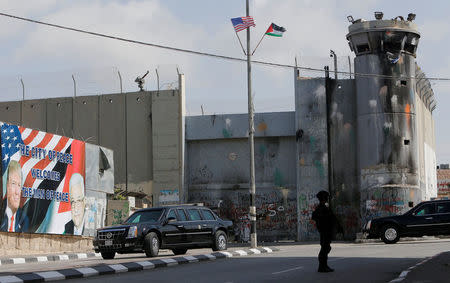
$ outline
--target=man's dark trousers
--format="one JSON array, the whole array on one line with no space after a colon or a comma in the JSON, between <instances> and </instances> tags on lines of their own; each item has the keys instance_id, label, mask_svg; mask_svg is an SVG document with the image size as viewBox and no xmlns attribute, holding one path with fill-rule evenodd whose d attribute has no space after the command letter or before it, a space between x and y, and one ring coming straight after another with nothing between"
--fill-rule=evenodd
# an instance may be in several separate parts
<instances>
[{"instance_id":1,"label":"man's dark trousers","mask_svg":"<svg viewBox=\"0 0 450 283\"><path fill-rule=\"evenodd\" d=\"M318 258L319 262L319 269L327 268L328 264L327 266L328 255L331 250L331 237L332 239L331 233L326 233L322 232L321 234L320 232L320 243L321 247Z\"/></svg>"}]
</instances>

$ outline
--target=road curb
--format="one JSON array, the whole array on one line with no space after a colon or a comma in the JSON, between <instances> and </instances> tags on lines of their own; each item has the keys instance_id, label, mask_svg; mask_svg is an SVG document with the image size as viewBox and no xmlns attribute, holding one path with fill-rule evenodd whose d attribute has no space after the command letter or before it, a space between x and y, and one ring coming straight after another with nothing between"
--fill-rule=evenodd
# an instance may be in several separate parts
<instances>
[{"instance_id":1,"label":"road curb","mask_svg":"<svg viewBox=\"0 0 450 283\"><path fill-rule=\"evenodd\" d=\"M243 249L231 251L216 252L209 254L176 257L143 261L119 263L120 264L103 264L90 267L65 269L50 271L19 274L4 276L0 276L0 283L39 282L87 277L127 272L138 271L157 268L205 261L209 261L219 259L225 259L231 257L241 257L256 254L271 253L279 250L278 248L270 247L259 247L261 248L247 249Z\"/></svg>"},{"instance_id":2,"label":"road curb","mask_svg":"<svg viewBox=\"0 0 450 283\"><path fill-rule=\"evenodd\" d=\"M388 282L391 283L400 282L406 279L407 274L415 268L429 261L430 260L435 258L444 253L445 252L441 252L431 257L426 258L420 262L415 265L408 268L408 269L401 272L398 278L394 279Z\"/></svg>"},{"instance_id":3,"label":"road curb","mask_svg":"<svg viewBox=\"0 0 450 283\"><path fill-rule=\"evenodd\" d=\"M98 253L74 253L70 254L50 255L39 256L27 257L22 257L6 258L0 259L0 265L18 264L33 263L39 262L58 261L78 259L82 259L95 257L99 257L101 255Z\"/></svg>"}]
</instances>

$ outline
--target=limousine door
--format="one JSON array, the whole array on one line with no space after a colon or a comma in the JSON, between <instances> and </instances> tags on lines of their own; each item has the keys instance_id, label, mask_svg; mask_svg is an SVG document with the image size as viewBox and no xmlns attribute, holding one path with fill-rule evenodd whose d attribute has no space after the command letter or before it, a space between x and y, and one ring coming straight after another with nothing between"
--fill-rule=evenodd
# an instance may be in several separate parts
<instances>
[{"instance_id":1,"label":"limousine door","mask_svg":"<svg viewBox=\"0 0 450 283\"><path fill-rule=\"evenodd\" d=\"M445 201L447 202L440 202L436 203L436 216L438 219L439 224L437 234L450 234L450 201Z\"/></svg>"},{"instance_id":2,"label":"limousine door","mask_svg":"<svg viewBox=\"0 0 450 283\"><path fill-rule=\"evenodd\" d=\"M408 234L427 235L434 235L439 229L439 220L436 214L436 210L435 203L426 203L415 210L411 216L411 220L407 225Z\"/></svg>"},{"instance_id":3,"label":"limousine door","mask_svg":"<svg viewBox=\"0 0 450 283\"><path fill-rule=\"evenodd\" d=\"M186 230L184 224L178 221L177 213L176 215L175 209L170 209L168 213L167 212L166 221L170 218L174 218L176 220L174 221L168 222L161 228L163 243L165 245L176 245L182 243L182 241L186 233Z\"/></svg>"}]
</instances>

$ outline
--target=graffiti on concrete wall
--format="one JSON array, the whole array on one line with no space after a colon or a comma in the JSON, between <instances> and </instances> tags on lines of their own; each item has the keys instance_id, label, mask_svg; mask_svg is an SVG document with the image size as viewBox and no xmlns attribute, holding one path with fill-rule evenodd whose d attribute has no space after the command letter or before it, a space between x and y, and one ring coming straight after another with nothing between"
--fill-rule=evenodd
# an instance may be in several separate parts
<instances>
[{"instance_id":1,"label":"graffiti on concrete wall","mask_svg":"<svg viewBox=\"0 0 450 283\"><path fill-rule=\"evenodd\" d=\"M299 225L298 229L300 234L298 235L299 239L317 239L319 234L318 234L315 223L311 218L314 210L318 204L318 201L316 197L317 191L303 191L298 194L298 214L299 212L298 221Z\"/></svg>"},{"instance_id":2,"label":"graffiti on concrete wall","mask_svg":"<svg viewBox=\"0 0 450 283\"><path fill-rule=\"evenodd\" d=\"M362 225L369 220L374 218L393 215L397 215L403 213L409 209L409 202L414 199L414 194L412 190L407 188L389 187L373 188L368 192L365 198L365 202L361 203L362 219Z\"/></svg>"},{"instance_id":3,"label":"graffiti on concrete wall","mask_svg":"<svg viewBox=\"0 0 450 283\"><path fill-rule=\"evenodd\" d=\"M359 208L351 205L350 204L346 205L337 204L333 209L338 220L344 232L344 236L349 235L351 239L357 232L359 232L361 227L359 214Z\"/></svg>"},{"instance_id":4,"label":"graffiti on concrete wall","mask_svg":"<svg viewBox=\"0 0 450 283\"><path fill-rule=\"evenodd\" d=\"M162 205L177 204L179 201L179 191L176 189L170 190L172 189L167 189L165 190L161 190L159 196L159 203Z\"/></svg>"},{"instance_id":5,"label":"graffiti on concrete wall","mask_svg":"<svg viewBox=\"0 0 450 283\"><path fill-rule=\"evenodd\" d=\"M212 171L209 169L207 165L204 165L204 166L200 168L195 171L192 178L192 182L196 183L197 184L206 184L210 182L214 175ZM237 158L237 154L235 153L230 153L229 156L230 160L234 160Z\"/></svg>"},{"instance_id":6,"label":"graffiti on concrete wall","mask_svg":"<svg viewBox=\"0 0 450 283\"><path fill-rule=\"evenodd\" d=\"M83 235L94 236L95 230L99 228L104 227L106 214L106 199L100 199L93 197L86 197L86 206L85 227Z\"/></svg>"},{"instance_id":7,"label":"graffiti on concrete wall","mask_svg":"<svg viewBox=\"0 0 450 283\"><path fill-rule=\"evenodd\" d=\"M107 226L119 224L123 223L123 222L129 215L129 204L128 200L109 200L107 203L107 215L106 219L107 223Z\"/></svg>"},{"instance_id":8,"label":"graffiti on concrete wall","mask_svg":"<svg viewBox=\"0 0 450 283\"><path fill-rule=\"evenodd\" d=\"M257 222L258 240L264 241L287 240L295 240L297 227L297 212L294 189L275 187L276 188L265 189L257 188L256 201ZM202 190L189 190L189 202L200 202L209 207L217 207L217 212L220 217L233 221L236 240L240 242L248 242L250 239L250 224L248 212L249 212L250 196L247 190L239 189L230 189L228 190L223 189L214 191Z\"/></svg>"}]
</instances>

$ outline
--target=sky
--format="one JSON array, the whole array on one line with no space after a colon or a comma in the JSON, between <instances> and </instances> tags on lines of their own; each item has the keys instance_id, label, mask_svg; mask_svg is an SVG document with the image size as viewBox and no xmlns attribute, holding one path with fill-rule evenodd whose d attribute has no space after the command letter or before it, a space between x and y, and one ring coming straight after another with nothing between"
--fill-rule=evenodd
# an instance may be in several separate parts
<instances>
[{"instance_id":1,"label":"sky","mask_svg":"<svg viewBox=\"0 0 450 283\"><path fill-rule=\"evenodd\" d=\"M22 96L22 81L25 88L25 99L73 96L75 79L78 96L120 92L119 72L122 79L123 91L138 91L134 79L149 70L144 87L149 90L157 89L156 68L160 77L160 88L170 88L177 79L177 69L186 75L186 109L188 115L206 114L247 113L247 86L246 67L244 63L180 53L57 29L0 16L0 42L2 49L0 58L0 101L20 100ZM450 77L450 56L446 56L450 40L450 23L447 19L450 5L447 1L435 1L335 0L250 0L250 13L255 19L256 27L252 30L251 43L254 48L271 22L288 29L282 38L266 37L252 58L259 60L293 65L296 57L299 65L321 69L326 65L332 66L332 60L329 56L330 48L336 52L340 69L348 70L347 56L355 57L350 52L345 36L348 32L347 16L372 20L374 11L383 11L386 18L393 18L399 15L406 17L411 12L417 14L415 21L421 34L417 56L417 63L429 77ZM33 1L13 0L0 0L0 12L71 27L152 43L236 57L245 58L229 18L245 16L245 0L148 0L144 1L106 0L37 0ZM294 111L294 73L292 69L270 67L253 64L253 91L255 112ZM437 163L450 163L450 130L445 126L450 114L445 110L450 101L450 82L432 82L438 105L434 113ZM303 76L323 76L317 72L303 72ZM244 44L246 32L240 32L240 37Z\"/></svg>"}]
</instances>

